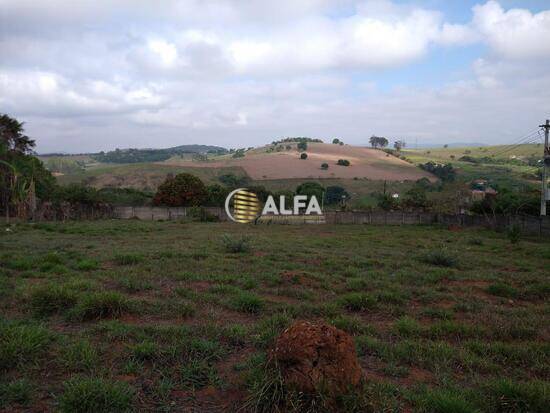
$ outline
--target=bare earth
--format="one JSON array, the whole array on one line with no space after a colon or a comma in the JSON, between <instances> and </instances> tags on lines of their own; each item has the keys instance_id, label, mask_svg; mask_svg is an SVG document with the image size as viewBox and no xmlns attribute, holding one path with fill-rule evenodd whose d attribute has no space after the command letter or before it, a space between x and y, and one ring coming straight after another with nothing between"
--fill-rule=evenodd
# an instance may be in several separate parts
<instances>
[{"instance_id":1,"label":"bare earth","mask_svg":"<svg viewBox=\"0 0 550 413\"><path fill-rule=\"evenodd\" d=\"M338 145L317 143L310 143L306 152L309 157L305 160L300 160L300 153L294 150L268 153L262 152L248 152L244 158L231 159L211 162L197 162L182 160L169 160L163 163L169 165L188 166L214 168L233 166L242 167L251 178L255 180L294 179L307 178L367 178L373 180L390 180L394 181L415 180L425 177L434 180L433 176L410 164L396 157L388 155L383 151L360 147L346 145L342 146ZM347 159L352 164L348 167L336 165L337 159ZM325 162L329 164L328 170L321 170L321 164Z\"/></svg>"}]
</instances>

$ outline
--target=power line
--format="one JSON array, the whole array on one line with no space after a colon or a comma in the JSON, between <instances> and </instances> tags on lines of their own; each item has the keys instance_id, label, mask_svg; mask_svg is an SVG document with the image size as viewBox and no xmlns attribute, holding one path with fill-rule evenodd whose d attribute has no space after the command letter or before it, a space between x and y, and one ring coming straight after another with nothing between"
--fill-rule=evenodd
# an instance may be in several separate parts
<instances>
[{"instance_id":1,"label":"power line","mask_svg":"<svg viewBox=\"0 0 550 413\"><path fill-rule=\"evenodd\" d=\"M540 135L540 128L533 132L526 136L525 136L515 143L508 145L501 150L491 155L493 157L499 156L503 154L511 151L517 148L522 145L537 143L537 140L542 139Z\"/></svg>"}]
</instances>

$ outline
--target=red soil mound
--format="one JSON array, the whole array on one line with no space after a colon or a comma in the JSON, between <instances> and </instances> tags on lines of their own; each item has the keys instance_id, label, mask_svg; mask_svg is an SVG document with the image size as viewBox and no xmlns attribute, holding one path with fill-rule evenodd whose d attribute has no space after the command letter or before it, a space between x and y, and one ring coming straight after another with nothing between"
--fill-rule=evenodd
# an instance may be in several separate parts
<instances>
[{"instance_id":1,"label":"red soil mound","mask_svg":"<svg viewBox=\"0 0 550 413\"><path fill-rule=\"evenodd\" d=\"M363 374L356 355L353 339L347 333L332 326L323 324L314 324L302 321L295 323L281 334L277 340L274 355L280 367L285 386L290 389L309 394L313 394L323 390L333 396L344 393L357 386Z\"/></svg>"}]
</instances>

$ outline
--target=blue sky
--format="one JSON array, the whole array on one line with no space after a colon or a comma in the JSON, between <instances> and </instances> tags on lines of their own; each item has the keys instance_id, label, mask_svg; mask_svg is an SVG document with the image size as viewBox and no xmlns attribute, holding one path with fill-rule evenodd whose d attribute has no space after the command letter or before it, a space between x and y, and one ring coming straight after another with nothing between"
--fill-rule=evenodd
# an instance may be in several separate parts
<instances>
[{"instance_id":1,"label":"blue sky","mask_svg":"<svg viewBox=\"0 0 550 413\"><path fill-rule=\"evenodd\" d=\"M0 61L0 107L5 112L26 122L28 134L36 138L40 152L60 151L71 152L107 150L119 147L163 147L202 142L235 148L260 145L282 136L307 136L329 139L336 136L351 144L366 144L372 134L427 144L455 142L511 143L550 116L550 2L539 0L427 1L392 0L269 0L244 2L237 0L167 0L161 3L150 0L80 1L53 0L39 3L29 0L0 0L0 51L11 58Z\"/></svg>"}]
</instances>

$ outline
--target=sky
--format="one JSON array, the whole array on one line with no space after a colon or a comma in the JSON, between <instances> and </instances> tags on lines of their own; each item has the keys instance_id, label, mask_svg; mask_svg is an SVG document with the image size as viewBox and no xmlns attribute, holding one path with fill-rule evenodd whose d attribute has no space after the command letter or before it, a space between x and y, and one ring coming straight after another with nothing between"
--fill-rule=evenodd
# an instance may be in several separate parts
<instances>
[{"instance_id":1,"label":"sky","mask_svg":"<svg viewBox=\"0 0 550 413\"><path fill-rule=\"evenodd\" d=\"M157 148L188 144L210 144L233 148L263 145L280 137L305 136L330 140L336 136L348 144L367 145L371 134L407 141L408 145L471 142L492 144L516 142L550 117L550 0L449 1L445 0L360 0L163 0L0 0L0 111L25 122L26 133L37 141L37 151L78 153L123 148Z\"/></svg>"}]
</instances>

